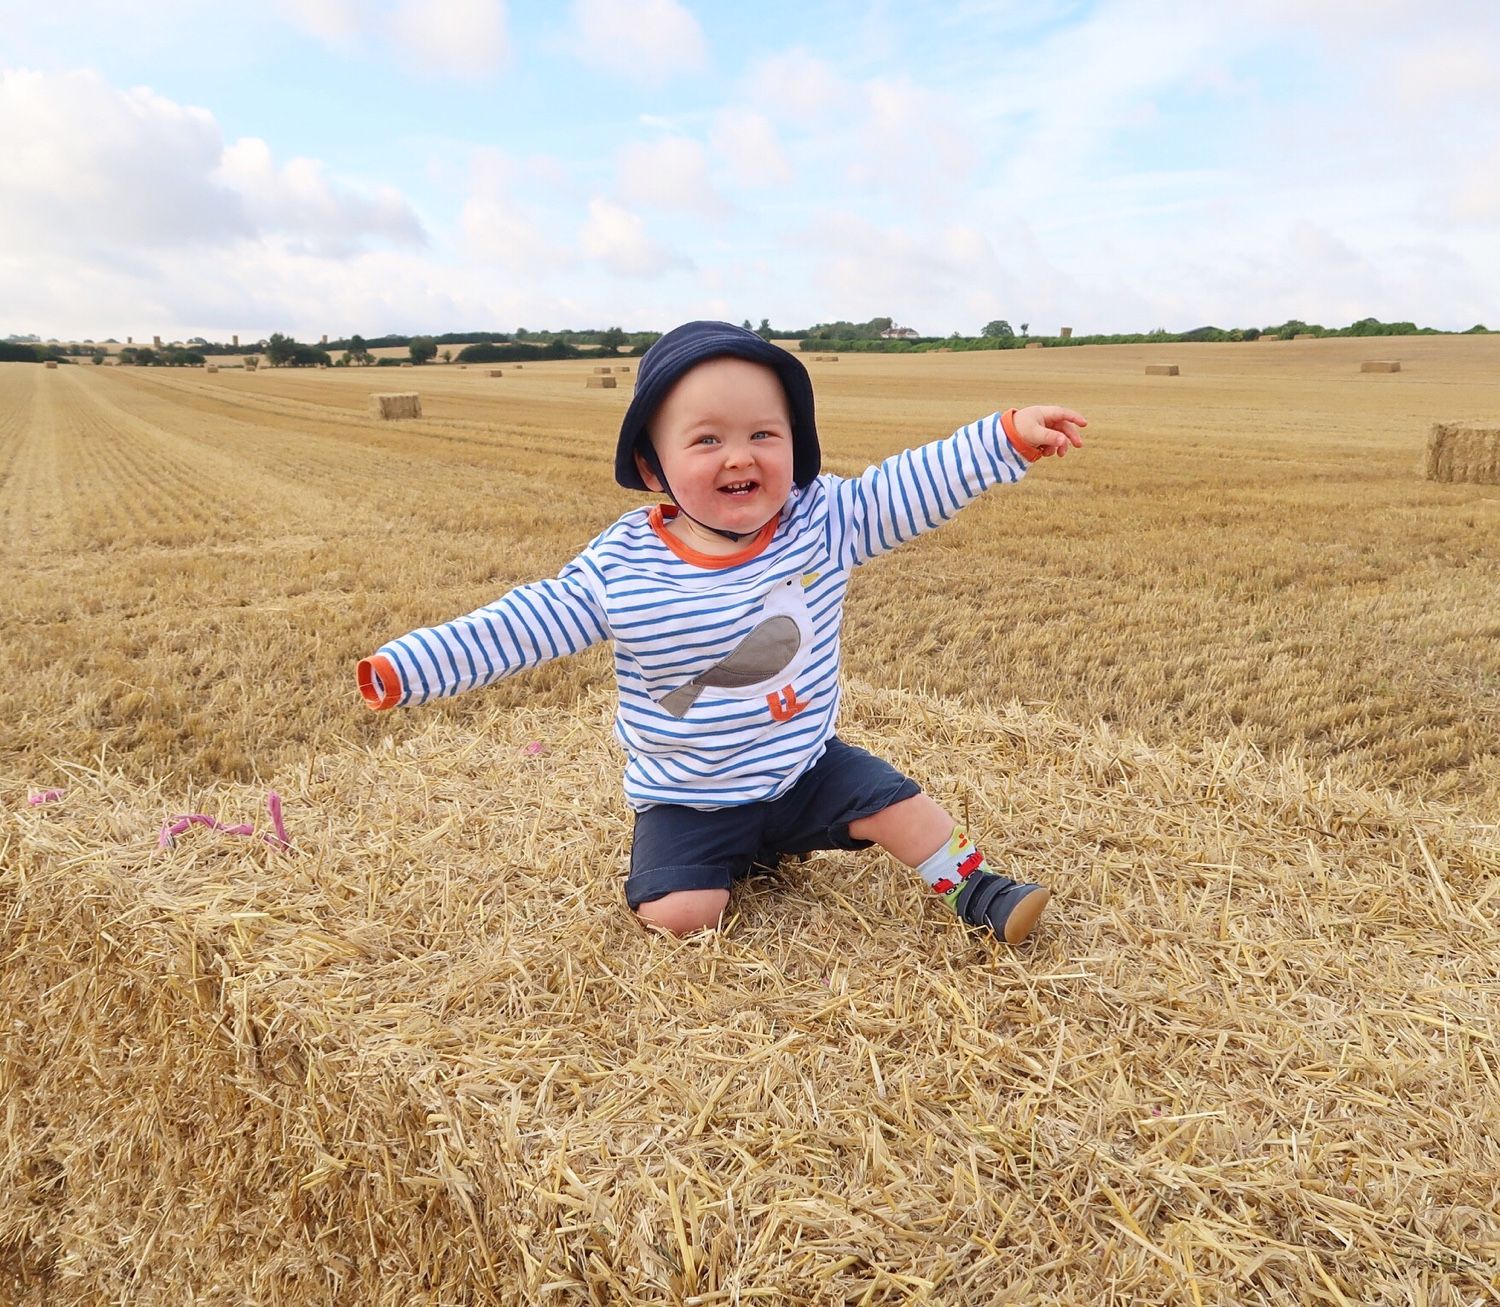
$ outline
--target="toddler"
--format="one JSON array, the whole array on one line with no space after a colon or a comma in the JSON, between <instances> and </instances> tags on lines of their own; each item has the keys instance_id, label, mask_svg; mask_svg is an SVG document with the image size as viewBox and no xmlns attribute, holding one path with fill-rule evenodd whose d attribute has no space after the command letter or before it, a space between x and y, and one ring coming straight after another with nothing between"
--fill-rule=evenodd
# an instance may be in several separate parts
<instances>
[{"instance_id":1,"label":"toddler","mask_svg":"<svg viewBox=\"0 0 1500 1307\"><path fill-rule=\"evenodd\" d=\"M735 879L790 854L880 845L916 872L965 921L1015 945L1032 931L1048 901L1049 890L992 872L968 833L909 777L834 734L840 695L841 622L852 569L947 520L990 485L1017 482L1037 458L1080 446L1084 417L1063 407L1032 407L984 417L940 441L895 455L853 479L821 474L811 381L799 359L743 327L697 320L665 334L643 356L616 450L615 477L623 487L665 495L671 503L629 511L601 533L554 578L520 586L467 616L393 640L358 665L358 687L369 706L384 710L470 690L603 640L612 641L619 700L613 733L625 749L624 793L636 817L626 900L643 921L679 934L718 925Z\"/></svg>"}]
</instances>

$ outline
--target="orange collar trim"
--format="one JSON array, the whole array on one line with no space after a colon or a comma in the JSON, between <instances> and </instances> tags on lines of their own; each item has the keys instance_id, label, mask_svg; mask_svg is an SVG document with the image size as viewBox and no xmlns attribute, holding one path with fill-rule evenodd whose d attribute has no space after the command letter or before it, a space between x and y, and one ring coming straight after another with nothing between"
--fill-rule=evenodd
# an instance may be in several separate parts
<instances>
[{"instance_id":1,"label":"orange collar trim","mask_svg":"<svg viewBox=\"0 0 1500 1307\"><path fill-rule=\"evenodd\" d=\"M693 565L711 569L721 569L745 563L760 554L769 543L779 522L780 511L763 526L748 546L732 554L724 555L709 554L695 549L666 529L667 518L676 516L680 510L674 505L655 505L650 511L648 522L652 530L676 556Z\"/></svg>"}]
</instances>

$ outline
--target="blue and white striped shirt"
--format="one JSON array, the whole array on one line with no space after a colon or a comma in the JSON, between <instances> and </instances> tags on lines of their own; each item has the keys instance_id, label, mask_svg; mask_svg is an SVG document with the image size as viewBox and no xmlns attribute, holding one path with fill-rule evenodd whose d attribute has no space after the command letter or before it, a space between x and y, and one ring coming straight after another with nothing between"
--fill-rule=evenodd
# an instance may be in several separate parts
<instances>
[{"instance_id":1,"label":"blue and white striped shirt","mask_svg":"<svg viewBox=\"0 0 1500 1307\"><path fill-rule=\"evenodd\" d=\"M619 698L613 733L626 750L625 796L635 811L661 803L713 808L771 800L783 794L818 760L835 728L840 695L840 637L845 598L852 568L945 521L992 484L1018 482L1028 464L1007 438L999 413L962 427L952 437L892 456L855 479L824 475L792 493L780 513L743 552L713 560L688 549L663 528L663 508L631 510L593 540L557 577L523 585L466 616L392 640L360 667L365 696L382 707L414 704L471 690L605 639L613 641Z\"/></svg>"}]
</instances>

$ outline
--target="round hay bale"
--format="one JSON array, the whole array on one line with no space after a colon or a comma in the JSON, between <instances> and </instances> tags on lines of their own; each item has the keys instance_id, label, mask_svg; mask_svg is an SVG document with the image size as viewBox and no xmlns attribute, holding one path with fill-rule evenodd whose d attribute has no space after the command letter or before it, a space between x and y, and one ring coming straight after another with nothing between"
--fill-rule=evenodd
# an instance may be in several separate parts
<instances>
[{"instance_id":1,"label":"round hay bale","mask_svg":"<svg viewBox=\"0 0 1500 1307\"><path fill-rule=\"evenodd\" d=\"M1145 366L1145 375L1175 376L1179 374L1179 365L1156 364Z\"/></svg>"},{"instance_id":2,"label":"round hay bale","mask_svg":"<svg viewBox=\"0 0 1500 1307\"><path fill-rule=\"evenodd\" d=\"M416 392L374 394L370 395L372 412L377 418L389 420L393 419L420 418L422 414L420 394Z\"/></svg>"},{"instance_id":3,"label":"round hay bale","mask_svg":"<svg viewBox=\"0 0 1500 1307\"><path fill-rule=\"evenodd\" d=\"M1401 364L1399 360L1366 360L1361 363L1361 373L1395 373L1401 371Z\"/></svg>"},{"instance_id":4,"label":"round hay bale","mask_svg":"<svg viewBox=\"0 0 1500 1307\"><path fill-rule=\"evenodd\" d=\"M1433 425L1429 433L1426 455L1426 478L1443 482L1500 485L1500 427L1483 427L1473 423L1441 423Z\"/></svg>"},{"instance_id":5,"label":"round hay bale","mask_svg":"<svg viewBox=\"0 0 1500 1307\"><path fill-rule=\"evenodd\" d=\"M613 376L594 375L586 378L586 388L617 388L617 379Z\"/></svg>"}]
</instances>

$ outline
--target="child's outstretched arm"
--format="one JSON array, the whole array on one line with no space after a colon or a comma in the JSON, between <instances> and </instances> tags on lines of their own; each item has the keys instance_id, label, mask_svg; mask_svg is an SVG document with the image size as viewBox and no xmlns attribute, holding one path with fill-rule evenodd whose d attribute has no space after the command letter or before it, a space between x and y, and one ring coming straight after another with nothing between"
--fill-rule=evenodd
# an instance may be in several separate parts
<instances>
[{"instance_id":1,"label":"child's outstretched arm","mask_svg":"<svg viewBox=\"0 0 1500 1307\"><path fill-rule=\"evenodd\" d=\"M1019 482L1032 462L1052 454L1062 456L1068 447L1081 447L1086 418L1070 409L1056 406L1037 406L990 415L962 428L949 437L893 456L854 479L828 478L833 501L830 522L836 554L855 566L951 519L959 509L993 485Z\"/></svg>"},{"instance_id":2,"label":"child's outstretched arm","mask_svg":"<svg viewBox=\"0 0 1500 1307\"><path fill-rule=\"evenodd\" d=\"M546 661L580 651L610 635L592 566L582 556L566 566L557 578L521 585L481 609L442 625L421 629L389 642L358 664L357 677L360 692L369 708L384 709L415 704L481 687Z\"/></svg>"}]
</instances>

